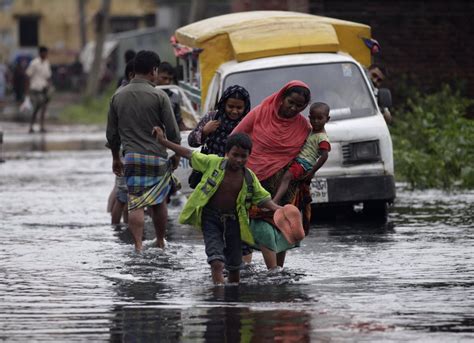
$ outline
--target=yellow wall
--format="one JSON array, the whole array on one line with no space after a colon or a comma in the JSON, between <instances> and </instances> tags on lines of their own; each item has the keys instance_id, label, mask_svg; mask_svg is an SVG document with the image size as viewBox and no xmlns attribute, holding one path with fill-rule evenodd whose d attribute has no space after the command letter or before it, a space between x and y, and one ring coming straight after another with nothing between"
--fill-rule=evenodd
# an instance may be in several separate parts
<instances>
[{"instance_id":1,"label":"yellow wall","mask_svg":"<svg viewBox=\"0 0 474 343\"><path fill-rule=\"evenodd\" d=\"M49 56L51 63L69 63L73 62L76 55L80 50L81 41L80 37L79 16L79 6L77 0L15 0L10 11L6 13L0 13L0 30L4 27L10 29L14 36L15 42L15 48L20 48L18 45L18 24L16 19L18 16L39 15L39 45L44 45L48 47L50 51ZM119 16L141 17L155 13L156 6L154 0L112 0L110 17ZM94 26L94 18L95 14L100 8L101 4L101 0L86 0L85 13L86 17L87 37L87 41L95 39ZM139 27L145 27L145 22L143 18L139 22ZM0 42L0 54L2 51L2 46Z\"/></svg>"},{"instance_id":2,"label":"yellow wall","mask_svg":"<svg viewBox=\"0 0 474 343\"><path fill-rule=\"evenodd\" d=\"M0 11L0 63L7 62L9 56L10 50L10 46L8 40L14 41L13 33L11 29L16 24L11 15L11 13L7 12Z\"/></svg>"}]
</instances>

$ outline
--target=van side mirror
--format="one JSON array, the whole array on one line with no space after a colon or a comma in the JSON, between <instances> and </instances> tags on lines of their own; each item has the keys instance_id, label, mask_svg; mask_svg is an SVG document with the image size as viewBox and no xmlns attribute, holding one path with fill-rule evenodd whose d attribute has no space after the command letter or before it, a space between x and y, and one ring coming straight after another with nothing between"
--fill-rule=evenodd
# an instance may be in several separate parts
<instances>
[{"instance_id":1,"label":"van side mirror","mask_svg":"<svg viewBox=\"0 0 474 343\"><path fill-rule=\"evenodd\" d=\"M392 99L390 90L386 88L381 88L379 89L378 90L378 94L377 99L378 97L378 103L380 107L384 108L388 108L392 106Z\"/></svg>"}]
</instances>

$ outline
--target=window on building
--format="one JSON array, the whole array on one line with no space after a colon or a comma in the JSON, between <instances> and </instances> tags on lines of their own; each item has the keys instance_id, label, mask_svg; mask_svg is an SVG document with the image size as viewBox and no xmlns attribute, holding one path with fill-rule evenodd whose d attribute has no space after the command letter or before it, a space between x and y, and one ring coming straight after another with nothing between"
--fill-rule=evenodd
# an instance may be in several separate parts
<instances>
[{"instance_id":1,"label":"window on building","mask_svg":"<svg viewBox=\"0 0 474 343\"><path fill-rule=\"evenodd\" d=\"M19 27L19 46L24 47L38 46L39 37L38 32L38 27L39 17L21 17L18 19Z\"/></svg>"},{"instance_id":2,"label":"window on building","mask_svg":"<svg viewBox=\"0 0 474 343\"><path fill-rule=\"evenodd\" d=\"M137 17L112 17L110 20L110 31L114 33L126 31L134 30L139 28L139 18Z\"/></svg>"},{"instance_id":3,"label":"window on building","mask_svg":"<svg viewBox=\"0 0 474 343\"><path fill-rule=\"evenodd\" d=\"M155 14L148 14L147 16L146 14L144 18L145 22L145 26L148 27L154 27L156 24L156 18Z\"/></svg>"}]
</instances>

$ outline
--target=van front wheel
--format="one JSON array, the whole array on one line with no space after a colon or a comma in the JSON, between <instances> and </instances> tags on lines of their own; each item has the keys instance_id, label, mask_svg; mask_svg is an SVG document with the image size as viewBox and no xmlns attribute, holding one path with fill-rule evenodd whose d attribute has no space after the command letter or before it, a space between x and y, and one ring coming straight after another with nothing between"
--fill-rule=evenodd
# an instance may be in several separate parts
<instances>
[{"instance_id":1,"label":"van front wheel","mask_svg":"<svg viewBox=\"0 0 474 343\"><path fill-rule=\"evenodd\" d=\"M368 217L376 219L387 219L388 215L388 205L387 201L379 200L375 201L368 201L364 202L363 213Z\"/></svg>"}]
</instances>

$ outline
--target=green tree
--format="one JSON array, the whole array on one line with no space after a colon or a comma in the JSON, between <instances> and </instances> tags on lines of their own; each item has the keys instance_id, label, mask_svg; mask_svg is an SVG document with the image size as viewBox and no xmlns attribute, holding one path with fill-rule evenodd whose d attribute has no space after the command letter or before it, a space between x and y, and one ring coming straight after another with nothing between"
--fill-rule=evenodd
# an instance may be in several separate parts
<instances>
[{"instance_id":1,"label":"green tree","mask_svg":"<svg viewBox=\"0 0 474 343\"><path fill-rule=\"evenodd\" d=\"M455 91L445 84L439 91L432 94L422 94L417 91L412 91L406 102L394 110L396 120L391 130L394 148L395 170L398 178L408 182L413 188L439 188L450 189L458 187L467 188L474 188L474 121L466 117L466 108L474 102L460 95L460 91Z\"/></svg>"}]
</instances>

